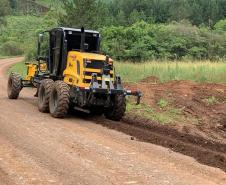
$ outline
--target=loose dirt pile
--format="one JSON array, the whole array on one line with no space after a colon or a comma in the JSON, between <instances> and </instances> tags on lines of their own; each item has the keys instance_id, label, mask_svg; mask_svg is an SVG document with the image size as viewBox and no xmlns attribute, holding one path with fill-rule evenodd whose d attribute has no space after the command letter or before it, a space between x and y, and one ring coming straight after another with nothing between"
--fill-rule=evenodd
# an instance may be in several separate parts
<instances>
[{"instance_id":1,"label":"loose dirt pile","mask_svg":"<svg viewBox=\"0 0 226 185\"><path fill-rule=\"evenodd\" d=\"M126 84L128 89L141 90L143 94L142 103L158 109L158 103L160 99L167 99L172 107L176 107L182 110L181 114L186 117L189 122L169 124L162 124L129 112L121 123L114 124L108 121L98 120L97 122L108 127L118 130L131 135L132 139L136 139L160 145L192 157L204 164L220 168L226 171L226 89L226 85L214 84L200 84L188 81L174 81L160 84L156 78L151 77L146 79L139 83L135 84Z\"/></svg>"},{"instance_id":2,"label":"loose dirt pile","mask_svg":"<svg viewBox=\"0 0 226 185\"><path fill-rule=\"evenodd\" d=\"M181 110L183 115L190 120L190 123L177 123L170 126L172 126L188 133L188 132L201 135L201 136L224 142L226 143L226 85L218 84L200 84L188 81L175 81L164 83L153 83L153 76L149 82L150 77L135 85L127 85L128 88L135 89L139 89L143 92L142 103L150 105L148 106L158 108L158 103L160 99L164 99L168 101L170 105L177 108ZM155 79L155 82L159 81Z\"/></svg>"}]
</instances>

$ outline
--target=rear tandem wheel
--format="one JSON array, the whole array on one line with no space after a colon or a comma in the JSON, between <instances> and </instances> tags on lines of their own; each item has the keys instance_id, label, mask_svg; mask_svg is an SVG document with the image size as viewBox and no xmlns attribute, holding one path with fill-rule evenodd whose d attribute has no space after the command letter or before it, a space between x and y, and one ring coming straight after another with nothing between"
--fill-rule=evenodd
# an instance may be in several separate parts
<instances>
[{"instance_id":1,"label":"rear tandem wheel","mask_svg":"<svg viewBox=\"0 0 226 185\"><path fill-rule=\"evenodd\" d=\"M45 79L43 80L42 80L40 85L38 89L38 107L39 111L45 113L49 112L49 102L51 90L53 86L54 82L52 79Z\"/></svg>"},{"instance_id":2,"label":"rear tandem wheel","mask_svg":"<svg viewBox=\"0 0 226 185\"><path fill-rule=\"evenodd\" d=\"M63 118L67 115L69 108L70 96L69 92L70 88L65 82L61 81L56 81L53 86L51 90L49 102L49 109L52 116L56 118Z\"/></svg>"}]
</instances>

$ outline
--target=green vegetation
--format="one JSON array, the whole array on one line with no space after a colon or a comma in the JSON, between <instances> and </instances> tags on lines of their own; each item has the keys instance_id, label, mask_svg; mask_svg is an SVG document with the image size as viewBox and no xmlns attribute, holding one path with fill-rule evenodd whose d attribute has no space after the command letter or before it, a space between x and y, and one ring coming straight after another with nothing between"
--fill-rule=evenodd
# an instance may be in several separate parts
<instances>
[{"instance_id":1,"label":"green vegetation","mask_svg":"<svg viewBox=\"0 0 226 185\"><path fill-rule=\"evenodd\" d=\"M198 61L189 61L177 62L161 61L163 62L155 61L151 61L142 63L120 62L115 62L116 68L116 72L121 75L123 80L129 82L137 82L149 76L154 76L158 77L161 82L165 82L173 80L190 80L203 83L203 82L226 83L226 63L222 62Z\"/></svg>"},{"instance_id":2,"label":"green vegetation","mask_svg":"<svg viewBox=\"0 0 226 185\"><path fill-rule=\"evenodd\" d=\"M225 15L226 0L188 0L123 0L67 0L63 1L55 0L36 0L37 3L45 6L45 12L38 13L39 9L32 11L36 7L31 6L31 11L20 10L21 7L30 7L28 2L24 1L24 6L21 6L22 1L12 0L0 0L1 4L10 2L12 12L9 8L9 3L5 7L1 6L0 12L3 12L0 18L10 13L13 15L7 17L6 24L0 31L0 48L7 42L10 41L18 42L14 45L28 55L28 59L33 58L35 51L35 41L38 32L56 26L67 26L78 27L85 26L85 28L101 30L100 31L103 36L102 51L119 61L123 61L127 60L135 62L154 60L185 60L189 59L218 61L225 58L226 54L226 13ZM10 53L14 56L14 52L6 52L3 49L1 55L5 55ZM46 5L51 7L49 13L45 13L46 9ZM22 51L15 51L16 55Z\"/></svg>"},{"instance_id":3,"label":"green vegetation","mask_svg":"<svg viewBox=\"0 0 226 185\"><path fill-rule=\"evenodd\" d=\"M0 37L0 55L20 55L26 53L28 60L32 60L34 58L36 51L36 43L37 37L39 32L43 31L57 25L57 21L53 18L55 17L54 13L50 11L49 13L42 17L32 16L34 15L8 16L6 18L7 26L4 26L0 31L1 32Z\"/></svg>"},{"instance_id":4,"label":"green vegetation","mask_svg":"<svg viewBox=\"0 0 226 185\"><path fill-rule=\"evenodd\" d=\"M62 8L65 9L68 17L74 15L79 18L78 22L80 23L80 20L90 18L93 20L92 13L96 11L95 17L98 19L89 25L93 25L96 21L97 24L94 26L101 27L98 25L99 21L98 18L100 17L103 22L108 25L110 24L116 26L126 26L131 25L137 22L144 21L150 23L168 23L174 21L180 22L182 20L187 20L194 25L198 26L203 24L207 26L212 27L220 20L225 18L226 0L122 0L64 0ZM72 11L72 9L79 10L76 16L76 13ZM78 24L75 18L73 22L74 24ZM59 0L58 0L58 2L63 2ZM80 13L81 17L78 17Z\"/></svg>"},{"instance_id":5,"label":"green vegetation","mask_svg":"<svg viewBox=\"0 0 226 185\"><path fill-rule=\"evenodd\" d=\"M204 27L198 28L185 21L184 22L176 23L177 22L166 24L155 24L149 23L142 21L126 27L121 26L117 27L113 26L101 28L103 39L102 48L104 52L109 54L113 57L118 60L130 60L137 62L147 60L161 59L162 60L166 59L171 60L192 59L196 59L200 60L204 59L217 60L226 56L226 49L225 45L226 41L226 32L221 32L214 30L211 31Z\"/></svg>"},{"instance_id":6,"label":"green vegetation","mask_svg":"<svg viewBox=\"0 0 226 185\"><path fill-rule=\"evenodd\" d=\"M14 56L23 54L23 50L22 49L18 43L14 41L10 41L6 42L2 45L1 50L1 52L8 56Z\"/></svg>"},{"instance_id":7,"label":"green vegetation","mask_svg":"<svg viewBox=\"0 0 226 185\"><path fill-rule=\"evenodd\" d=\"M45 6L50 6L53 2L53 0L37 0L38 3Z\"/></svg>"},{"instance_id":8,"label":"green vegetation","mask_svg":"<svg viewBox=\"0 0 226 185\"><path fill-rule=\"evenodd\" d=\"M9 68L8 73L14 72L19 74L23 77L27 76L26 75L27 70L26 72L26 66L24 62L20 62L20 63L15 64Z\"/></svg>"},{"instance_id":9,"label":"green vegetation","mask_svg":"<svg viewBox=\"0 0 226 185\"><path fill-rule=\"evenodd\" d=\"M130 101L127 105L127 111L128 113L132 113L133 115L137 115L143 118L163 124L171 124L180 123L178 124L185 123L198 124L198 119L197 121L194 117L193 119L187 118L183 115L182 110L169 105L169 106L163 110L158 110L146 104L135 105L135 104Z\"/></svg>"},{"instance_id":10,"label":"green vegetation","mask_svg":"<svg viewBox=\"0 0 226 185\"><path fill-rule=\"evenodd\" d=\"M82 26L86 28L93 29L97 29L107 24L107 20L108 15L104 10L104 5L103 3L92 0L75 0L71 1L69 0L65 0L67 1L62 1L63 7L64 11L65 9L65 14L61 15L59 20L59 24L63 26L71 26L81 28Z\"/></svg>"},{"instance_id":11,"label":"green vegetation","mask_svg":"<svg viewBox=\"0 0 226 185\"><path fill-rule=\"evenodd\" d=\"M0 0L0 6L1 4L0 9L0 30L1 28L5 23L5 21L4 17L10 13L10 5L8 0Z\"/></svg>"},{"instance_id":12,"label":"green vegetation","mask_svg":"<svg viewBox=\"0 0 226 185\"><path fill-rule=\"evenodd\" d=\"M207 97L209 98L204 99L204 103L205 102L209 105L214 105L219 103L219 102L216 97L212 96L211 97Z\"/></svg>"},{"instance_id":13,"label":"green vegetation","mask_svg":"<svg viewBox=\"0 0 226 185\"><path fill-rule=\"evenodd\" d=\"M162 98L161 98L158 103L158 106L162 109L166 108L169 104L167 100Z\"/></svg>"},{"instance_id":14,"label":"green vegetation","mask_svg":"<svg viewBox=\"0 0 226 185\"><path fill-rule=\"evenodd\" d=\"M37 3L46 7L50 7L48 8L53 9L60 11L58 10L62 10L62 3L65 1L55 0L36 0Z\"/></svg>"}]
</instances>

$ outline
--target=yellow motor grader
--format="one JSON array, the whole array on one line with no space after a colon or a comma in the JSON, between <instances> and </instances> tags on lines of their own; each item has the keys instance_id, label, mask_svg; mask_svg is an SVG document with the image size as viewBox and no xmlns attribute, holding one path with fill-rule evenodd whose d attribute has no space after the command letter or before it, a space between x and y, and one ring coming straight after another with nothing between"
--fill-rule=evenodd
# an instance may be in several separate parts
<instances>
[{"instance_id":1,"label":"yellow motor grader","mask_svg":"<svg viewBox=\"0 0 226 185\"><path fill-rule=\"evenodd\" d=\"M37 93L34 95L38 97L38 107L40 112L50 112L51 115L56 118L64 118L70 108L72 108L80 111L104 114L109 119L119 121L123 116L126 110L126 95L133 95L137 97L137 103L139 104L141 96L141 92L137 91L131 91L124 89L120 77L116 75L112 59L100 53L100 41L101 37L99 32L90 30L59 27L39 34L38 43L37 62L27 64L27 75L23 80L20 75L13 73L10 74L8 82L8 95L9 99L17 99L22 88L27 87L37 87Z\"/></svg>"}]
</instances>

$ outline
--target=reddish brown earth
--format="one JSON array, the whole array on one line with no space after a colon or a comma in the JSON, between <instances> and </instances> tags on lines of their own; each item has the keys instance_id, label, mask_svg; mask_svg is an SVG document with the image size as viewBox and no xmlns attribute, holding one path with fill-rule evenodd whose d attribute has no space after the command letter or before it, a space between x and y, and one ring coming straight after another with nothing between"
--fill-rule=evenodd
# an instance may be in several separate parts
<instances>
[{"instance_id":1,"label":"reddish brown earth","mask_svg":"<svg viewBox=\"0 0 226 185\"><path fill-rule=\"evenodd\" d=\"M127 88L134 89L139 89L143 92L142 103L150 105L158 110L158 103L161 98L165 99L170 102L170 106L182 109L182 115L187 118L188 122L177 122L167 125L163 125L144 118L138 115L128 114L124 120L125 123L138 126L146 129L153 133L153 137L147 137L142 134L139 135L142 137L136 136L140 139L164 146L196 158L199 162L213 166L218 167L226 171L226 95L226 85L218 84L200 84L189 81L173 81L165 83L159 83L158 79L154 77L150 77L135 85L127 85ZM212 97L215 99L213 103L207 101ZM193 123L194 117L196 121Z\"/></svg>"},{"instance_id":2,"label":"reddish brown earth","mask_svg":"<svg viewBox=\"0 0 226 185\"><path fill-rule=\"evenodd\" d=\"M226 133L226 85L222 84L199 84L194 82L188 81L173 81L165 83L160 83L153 77L142 80L139 84L133 85L127 85L128 88L133 89L139 89L143 93L142 102L151 106L152 107L158 107L157 105L158 101L162 98L167 100L170 104L172 106L183 110L183 115L188 118L195 118L196 122L192 124L181 124L183 128L189 131L189 129L194 129L193 132L197 129L203 131L208 135L223 142L225 141ZM216 136L211 135L216 132ZM213 98L214 98L214 102L211 102ZM180 126L179 122L176 126Z\"/></svg>"},{"instance_id":3,"label":"reddish brown earth","mask_svg":"<svg viewBox=\"0 0 226 185\"><path fill-rule=\"evenodd\" d=\"M123 122L115 122L109 121L101 117L98 118L79 113L71 115L64 119L54 119L49 114L45 114L38 112L37 105L37 100L33 96L35 89L23 89L18 100L9 100L6 95L6 85L7 79L5 74L8 67L14 63L22 60L22 58L8 59L0 60L0 108L1 112L0 117L0 185L44 185L49 184L64 185L89 184L93 185L106 184L172 184L185 185L189 184L200 185L226 184L225 161L225 147L224 142L220 143L206 140L199 136L195 137L178 132L177 127L168 127L137 118L132 120L128 115ZM152 86L146 83L140 85L144 90ZM144 100L147 100L146 92L144 92ZM208 159L209 163L201 159Z\"/></svg>"}]
</instances>

